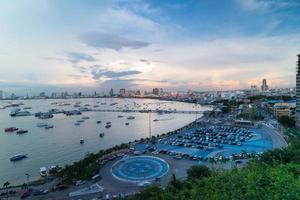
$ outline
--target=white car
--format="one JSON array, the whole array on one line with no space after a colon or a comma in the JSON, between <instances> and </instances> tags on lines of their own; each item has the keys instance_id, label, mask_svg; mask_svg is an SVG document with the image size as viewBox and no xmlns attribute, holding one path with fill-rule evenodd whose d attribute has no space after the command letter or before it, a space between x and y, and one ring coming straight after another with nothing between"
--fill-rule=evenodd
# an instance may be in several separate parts
<instances>
[{"instance_id":1,"label":"white car","mask_svg":"<svg viewBox=\"0 0 300 200\"><path fill-rule=\"evenodd\" d=\"M75 185L78 186L85 184L87 182L84 180L79 180L77 181L76 181Z\"/></svg>"}]
</instances>

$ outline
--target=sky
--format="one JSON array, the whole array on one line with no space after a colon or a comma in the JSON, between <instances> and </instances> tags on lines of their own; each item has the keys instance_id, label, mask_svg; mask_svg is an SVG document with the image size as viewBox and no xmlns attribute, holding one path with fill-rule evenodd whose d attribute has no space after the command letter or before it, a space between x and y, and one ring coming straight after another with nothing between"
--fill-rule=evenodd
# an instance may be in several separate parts
<instances>
[{"instance_id":1,"label":"sky","mask_svg":"<svg viewBox=\"0 0 300 200\"><path fill-rule=\"evenodd\" d=\"M266 78L271 88L293 87L295 83L296 63L296 55L300 53L300 1L296 0L177 0L63 0L0 0L0 89L5 92L30 93L68 90L73 91L107 91L111 88L117 90L121 88L146 90L157 87L167 90L186 90L190 89L198 91L244 89L254 84L260 86L262 78Z\"/></svg>"}]
</instances>

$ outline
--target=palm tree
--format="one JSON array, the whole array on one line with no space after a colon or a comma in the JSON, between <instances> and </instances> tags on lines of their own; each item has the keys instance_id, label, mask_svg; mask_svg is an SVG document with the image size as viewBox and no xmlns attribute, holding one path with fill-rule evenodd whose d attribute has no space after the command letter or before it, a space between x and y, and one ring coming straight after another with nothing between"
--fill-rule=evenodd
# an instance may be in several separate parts
<instances>
[{"instance_id":1,"label":"palm tree","mask_svg":"<svg viewBox=\"0 0 300 200\"><path fill-rule=\"evenodd\" d=\"M8 187L10 184L8 181L4 183L3 186L6 190L6 193L8 199Z\"/></svg>"}]
</instances>

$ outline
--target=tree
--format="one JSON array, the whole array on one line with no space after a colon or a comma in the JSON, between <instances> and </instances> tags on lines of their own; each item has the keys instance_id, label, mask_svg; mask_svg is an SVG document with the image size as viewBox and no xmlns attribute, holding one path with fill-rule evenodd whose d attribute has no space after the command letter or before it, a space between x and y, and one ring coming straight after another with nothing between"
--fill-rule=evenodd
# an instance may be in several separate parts
<instances>
[{"instance_id":1,"label":"tree","mask_svg":"<svg viewBox=\"0 0 300 200\"><path fill-rule=\"evenodd\" d=\"M9 183L8 181L4 183L3 186L6 190L6 193L8 199L8 186L10 185L10 181Z\"/></svg>"},{"instance_id":2,"label":"tree","mask_svg":"<svg viewBox=\"0 0 300 200\"><path fill-rule=\"evenodd\" d=\"M196 178L207 177L211 175L211 171L210 170L207 166L203 165L196 165L194 166L193 166L187 170L188 179L189 178L191 179Z\"/></svg>"},{"instance_id":3,"label":"tree","mask_svg":"<svg viewBox=\"0 0 300 200\"><path fill-rule=\"evenodd\" d=\"M289 127L294 127L295 125L295 120L292 118L288 116L282 116L279 118L279 122L284 126Z\"/></svg>"}]
</instances>

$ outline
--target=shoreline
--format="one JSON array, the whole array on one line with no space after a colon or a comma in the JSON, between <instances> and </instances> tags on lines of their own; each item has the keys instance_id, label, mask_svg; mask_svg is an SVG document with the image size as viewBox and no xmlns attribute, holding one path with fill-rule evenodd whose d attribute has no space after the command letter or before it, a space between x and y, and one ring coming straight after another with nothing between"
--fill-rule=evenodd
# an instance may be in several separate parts
<instances>
[{"instance_id":1,"label":"shoreline","mask_svg":"<svg viewBox=\"0 0 300 200\"><path fill-rule=\"evenodd\" d=\"M197 122L204 117L204 114L202 114L202 116L187 124L179 128L172 131L162 133L151 137L152 138L146 137L133 140L135 141L130 141L126 143L121 143L105 149L101 149L94 153L88 153L94 155L95 155L99 153L100 152L106 151L110 151L110 150L118 147L122 145L128 145L130 147L129 148L124 148L121 150L129 150L131 145L132 146L137 143L143 142L146 140L150 140L155 139L162 136L175 134L179 131L181 131L191 126L195 123ZM28 186L40 186L46 184L55 180L56 179L62 178L63 177L56 176L55 177L51 177L52 180L50 181L45 180L41 177L31 180L27 183ZM69 164L67 164L63 166L59 166L59 168L60 170L66 167L67 166L72 166L75 164L73 163L84 161L85 157L81 159L80 159ZM21 188L24 186L25 182L22 184L18 184L9 186L8 189ZM0 191L7 189L3 187L2 186L1 184ZM118 150L114 151L112 151L111 154L118 152ZM14 183L9 182L12 184ZM38 183L41 182L43 183Z\"/></svg>"}]
</instances>

